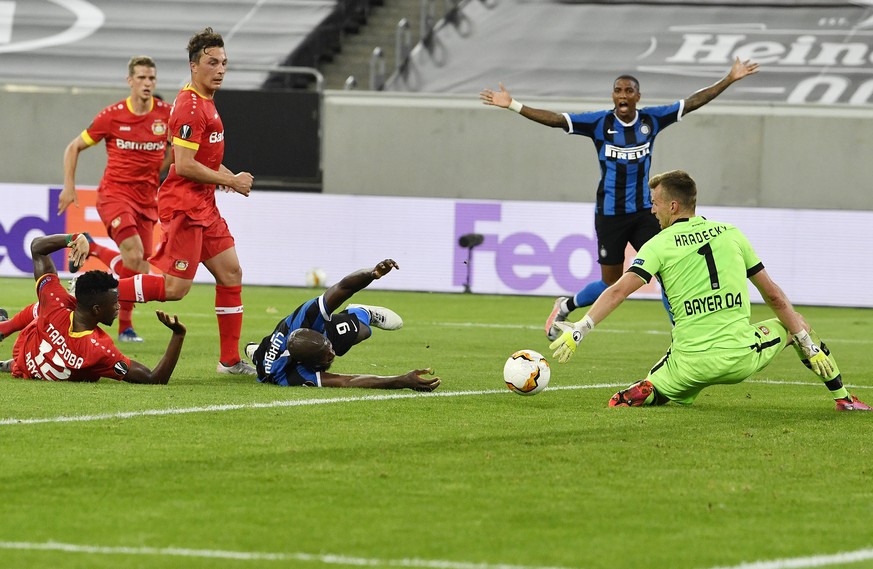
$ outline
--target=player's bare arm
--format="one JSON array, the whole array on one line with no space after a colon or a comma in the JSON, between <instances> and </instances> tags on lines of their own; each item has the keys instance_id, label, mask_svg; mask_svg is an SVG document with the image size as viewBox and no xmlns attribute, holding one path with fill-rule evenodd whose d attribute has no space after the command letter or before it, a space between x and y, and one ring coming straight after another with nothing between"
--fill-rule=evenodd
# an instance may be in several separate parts
<instances>
[{"instance_id":1,"label":"player's bare arm","mask_svg":"<svg viewBox=\"0 0 873 569\"><path fill-rule=\"evenodd\" d=\"M173 150L176 172L180 176L195 182L203 184L213 184L230 188L248 197L252 186L253 176L247 172L234 173L222 165L217 172L195 160L196 150L178 145L174 145Z\"/></svg>"},{"instance_id":2,"label":"player's bare arm","mask_svg":"<svg viewBox=\"0 0 873 569\"><path fill-rule=\"evenodd\" d=\"M172 331L171 337L167 348L163 356L153 370L141 363L131 360L130 370L123 380L131 383L144 384L167 384L174 370L179 358L187 329L178 319L176 315L170 316L161 311L156 311L156 315L159 321Z\"/></svg>"},{"instance_id":3,"label":"player's bare arm","mask_svg":"<svg viewBox=\"0 0 873 569\"><path fill-rule=\"evenodd\" d=\"M750 277L750 279L760 293L765 302L787 328L791 334L795 334L803 330L809 331L809 327L799 313L796 312L792 304L784 292L770 277L765 268Z\"/></svg>"},{"instance_id":4,"label":"player's bare arm","mask_svg":"<svg viewBox=\"0 0 873 569\"><path fill-rule=\"evenodd\" d=\"M89 248L89 242L83 234L74 234L70 236L63 234L58 234L38 237L31 242L31 253L34 269L34 278L38 279L46 274L57 274L56 268L50 256L53 253L66 247L70 248L70 256L78 268L87 260Z\"/></svg>"},{"instance_id":5,"label":"player's bare arm","mask_svg":"<svg viewBox=\"0 0 873 569\"><path fill-rule=\"evenodd\" d=\"M685 99L684 110L685 115L703 106L713 100L733 83L747 76L758 72L759 64L753 63L749 60L741 61L737 56L728 74L715 84L700 90Z\"/></svg>"},{"instance_id":6,"label":"player's bare arm","mask_svg":"<svg viewBox=\"0 0 873 569\"><path fill-rule=\"evenodd\" d=\"M64 182L64 187L59 197L58 212L59 215L65 211L71 204L78 208L79 207L75 183L75 174L77 168L78 156L81 151L90 147L84 139L79 135L68 144L64 152L63 162Z\"/></svg>"},{"instance_id":7,"label":"player's bare arm","mask_svg":"<svg viewBox=\"0 0 873 569\"><path fill-rule=\"evenodd\" d=\"M429 368L412 370L403 375L391 376L363 375L351 375L335 374L327 372L321 372L321 384L325 387L350 387L384 389L410 389L416 391L430 392L436 389L441 383L441 379L436 376L432 376L433 370Z\"/></svg>"},{"instance_id":8,"label":"player's bare arm","mask_svg":"<svg viewBox=\"0 0 873 569\"><path fill-rule=\"evenodd\" d=\"M515 104L518 108L514 110L526 118L535 122L548 126L558 128L568 129L567 121L562 115L548 110L533 108L526 105L522 105L516 101ZM502 108L511 108L513 101L511 94L507 91L502 83L498 83L499 91L495 91L488 89L481 91L479 97L485 105L495 106Z\"/></svg>"},{"instance_id":9,"label":"player's bare arm","mask_svg":"<svg viewBox=\"0 0 873 569\"><path fill-rule=\"evenodd\" d=\"M323 295L325 304L327 309L332 312L341 306L356 293L366 287L373 281L382 277L394 269L399 269L399 265L392 259L386 259L378 263L373 269L362 269L346 276L337 283L328 288Z\"/></svg>"}]
</instances>

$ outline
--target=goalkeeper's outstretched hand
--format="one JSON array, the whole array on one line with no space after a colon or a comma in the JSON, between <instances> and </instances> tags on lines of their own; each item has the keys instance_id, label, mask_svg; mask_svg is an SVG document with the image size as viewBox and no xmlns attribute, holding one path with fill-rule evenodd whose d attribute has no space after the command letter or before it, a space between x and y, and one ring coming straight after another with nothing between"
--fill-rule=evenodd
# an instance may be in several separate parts
<instances>
[{"instance_id":1,"label":"goalkeeper's outstretched hand","mask_svg":"<svg viewBox=\"0 0 873 569\"><path fill-rule=\"evenodd\" d=\"M828 379L833 372L833 368L827 356L818 346L813 345L809 347L801 347L804 354L808 359L811 370L824 379Z\"/></svg>"},{"instance_id":2,"label":"goalkeeper's outstretched hand","mask_svg":"<svg viewBox=\"0 0 873 569\"><path fill-rule=\"evenodd\" d=\"M554 326L563 332L555 341L550 344L550 349L554 350L553 357L557 358L559 363L566 363L575 352L578 345L581 341L583 337L582 332L576 329L572 324L565 322L555 322Z\"/></svg>"}]
</instances>

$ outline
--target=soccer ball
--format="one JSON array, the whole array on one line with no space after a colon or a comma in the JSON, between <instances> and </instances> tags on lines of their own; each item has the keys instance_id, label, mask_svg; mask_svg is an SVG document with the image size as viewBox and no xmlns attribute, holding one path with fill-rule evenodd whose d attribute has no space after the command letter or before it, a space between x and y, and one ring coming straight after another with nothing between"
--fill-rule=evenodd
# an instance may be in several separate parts
<instances>
[{"instance_id":1,"label":"soccer ball","mask_svg":"<svg viewBox=\"0 0 873 569\"><path fill-rule=\"evenodd\" d=\"M504 379L507 387L515 393L522 395L533 395L542 391L548 386L550 378L550 366L546 359L539 353L533 350L525 349L517 351L508 358L504 367Z\"/></svg>"},{"instance_id":2,"label":"soccer ball","mask_svg":"<svg viewBox=\"0 0 873 569\"><path fill-rule=\"evenodd\" d=\"M306 272L305 279L306 286L310 288L321 287L326 286L327 280L327 276L324 270L317 267L315 267L310 269Z\"/></svg>"}]
</instances>

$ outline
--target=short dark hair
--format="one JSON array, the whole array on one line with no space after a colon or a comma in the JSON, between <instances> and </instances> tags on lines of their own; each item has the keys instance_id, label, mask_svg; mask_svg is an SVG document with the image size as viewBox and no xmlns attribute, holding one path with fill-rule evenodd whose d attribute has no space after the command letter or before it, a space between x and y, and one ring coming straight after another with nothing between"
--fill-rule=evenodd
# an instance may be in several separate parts
<instances>
[{"instance_id":1,"label":"short dark hair","mask_svg":"<svg viewBox=\"0 0 873 569\"><path fill-rule=\"evenodd\" d=\"M696 205L697 190L696 183L693 179L687 172L680 170L673 170L650 177L649 186L652 190L659 185L669 198L678 202L685 208L695 209Z\"/></svg>"},{"instance_id":2,"label":"short dark hair","mask_svg":"<svg viewBox=\"0 0 873 569\"><path fill-rule=\"evenodd\" d=\"M300 328L291 332L287 337L286 346L291 358L310 368L318 368L322 363L332 348L330 341L322 333L306 328Z\"/></svg>"},{"instance_id":3,"label":"short dark hair","mask_svg":"<svg viewBox=\"0 0 873 569\"><path fill-rule=\"evenodd\" d=\"M211 27L207 27L200 32L191 37L187 46L189 58L189 62L197 62L204 51L209 48L214 47L224 47L224 42L221 35L214 32Z\"/></svg>"},{"instance_id":4,"label":"short dark hair","mask_svg":"<svg viewBox=\"0 0 873 569\"><path fill-rule=\"evenodd\" d=\"M156 65L154 60L150 57L145 55L139 55L131 58L128 63L128 76L133 78L135 71L135 66L143 66L157 69L156 68Z\"/></svg>"},{"instance_id":5,"label":"short dark hair","mask_svg":"<svg viewBox=\"0 0 873 569\"><path fill-rule=\"evenodd\" d=\"M635 86L637 91L640 91L640 84L638 80L632 75L625 74L620 76L615 79L613 85L620 80L629 80L633 82Z\"/></svg>"},{"instance_id":6,"label":"short dark hair","mask_svg":"<svg viewBox=\"0 0 873 569\"><path fill-rule=\"evenodd\" d=\"M99 297L118 287L118 280L110 273L99 270L92 270L84 273L75 280L75 296L79 304L88 305L99 303Z\"/></svg>"}]
</instances>

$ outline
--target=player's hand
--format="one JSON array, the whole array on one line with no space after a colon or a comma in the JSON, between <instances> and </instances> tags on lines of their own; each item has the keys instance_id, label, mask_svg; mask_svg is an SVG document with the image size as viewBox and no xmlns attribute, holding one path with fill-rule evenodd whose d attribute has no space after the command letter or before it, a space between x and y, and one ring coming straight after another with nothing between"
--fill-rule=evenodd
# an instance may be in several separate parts
<instances>
[{"instance_id":1,"label":"player's hand","mask_svg":"<svg viewBox=\"0 0 873 569\"><path fill-rule=\"evenodd\" d=\"M59 196L58 209L57 211L58 215L62 214L71 204L78 208L79 206L77 194L75 188L69 189L65 187L61 192Z\"/></svg>"},{"instance_id":2,"label":"player's hand","mask_svg":"<svg viewBox=\"0 0 873 569\"><path fill-rule=\"evenodd\" d=\"M162 311L156 311L156 315L160 322L173 331L174 334L184 336L187 331L186 327L178 319L177 315L170 316Z\"/></svg>"},{"instance_id":3,"label":"player's hand","mask_svg":"<svg viewBox=\"0 0 873 569\"><path fill-rule=\"evenodd\" d=\"M731 68L729 75L734 82L747 76L758 72L759 64L757 63L753 63L749 60L741 61L737 56Z\"/></svg>"},{"instance_id":4,"label":"player's hand","mask_svg":"<svg viewBox=\"0 0 873 569\"><path fill-rule=\"evenodd\" d=\"M507 91L502 83L498 83L500 91L496 92L489 89L486 89L480 92L480 99L485 105L496 106L503 108L508 108L512 100L512 95Z\"/></svg>"},{"instance_id":5,"label":"player's hand","mask_svg":"<svg viewBox=\"0 0 873 569\"><path fill-rule=\"evenodd\" d=\"M75 241L71 242L69 246L69 258L77 269L82 267L88 258L90 251L90 244L86 236L82 233L79 233Z\"/></svg>"},{"instance_id":6,"label":"player's hand","mask_svg":"<svg viewBox=\"0 0 873 569\"><path fill-rule=\"evenodd\" d=\"M248 197L250 193L253 183L253 175L247 172L241 172L234 175L234 180L231 186L233 190L242 195Z\"/></svg>"},{"instance_id":7,"label":"player's hand","mask_svg":"<svg viewBox=\"0 0 873 569\"><path fill-rule=\"evenodd\" d=\"M399 269L399 265L392 259L385 259L374 267L372 271L372 275L374 279L378 279L388 273L393 269Z\"/></svg>"},{"instance_id":8,"label":"player's hand","mask_svg":"<svg viewBox=\"0 0 873 569\"><path fill-rule=\"evenodd\" d=\"M809 363L810 368L814 373L827 380L833 372L833 368L826 354L816 345L809 346L800 346Z\"/></svg>"},{"instance_id":9,"label":"player's hand","mask_svg":"<svg viewBox=\"0 0 873 569\"><path fill-rule=\"evenodd\" d=\"M572 324L565 322L557 322L553 325L563 333L557 339L550 344L550 349L554 350L553 357L557 358L560 363L566 363L574 354L578 345L583 338L582 332L576 329Z\"/></svg>"},{"instance_id":10,"label":"player's hand","mask_svg":"<svg viewBox=\"0 0 873 569\"><path fill-rule=\"evenodd\" d=\"M433 368L412 370L403 376L406 387L416 391L421 391L428 392L433 391L441 384L441 380L438 376L430 377L423 376L433 374Z\"/></svg>"}]
</instances>

